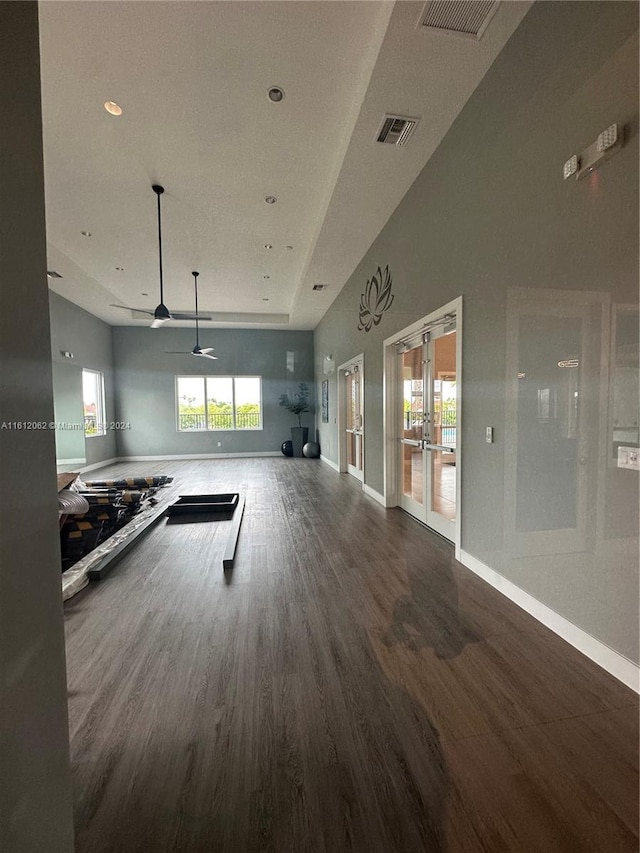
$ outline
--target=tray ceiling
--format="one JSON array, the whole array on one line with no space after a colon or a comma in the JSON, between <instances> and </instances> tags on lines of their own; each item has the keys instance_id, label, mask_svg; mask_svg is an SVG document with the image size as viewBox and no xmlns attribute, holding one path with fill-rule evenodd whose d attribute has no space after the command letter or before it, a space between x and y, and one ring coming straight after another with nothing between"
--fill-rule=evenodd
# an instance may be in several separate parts
<instances>
[{"instance_id":1,"label":"tray ceiling","mask_svg":"<svg viewBox=\"0 0 640 853\"><path fill-rule=\"evenodd\" d=\"M162 183L165 302L174 311L193 311L192 269L199 270L200 308L215 319L202 325L314 329L531 5L525 2L501 3L480 40L456 37L418 27L425 3L312 0L223 0L219 2L48 2L40 3L41 54L48 266L63 277L49 280L53 290L112 325L148 325L148 321L111 303L153 309L159 303L156 207L152 184ZM374 140L386 113L421 119L405 147L379 143ZM266 94L273 85L283 88L285 99L274 104ZM122 116L111 115L103 107L105 100L121 105Z\"/></svg>"}]
</instances>

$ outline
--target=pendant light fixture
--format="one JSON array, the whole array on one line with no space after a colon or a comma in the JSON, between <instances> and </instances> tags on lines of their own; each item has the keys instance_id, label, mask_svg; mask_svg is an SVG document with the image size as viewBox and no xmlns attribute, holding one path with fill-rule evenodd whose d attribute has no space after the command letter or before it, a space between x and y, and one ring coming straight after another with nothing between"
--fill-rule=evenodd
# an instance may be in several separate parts
<instances>
[{"instance_id":1,"label":"pendant light fixture","mask_svg":"<svg viewBox=\"0 0 640 853\"><path fill-rule=\"evenodd\" d=\"M157 328L167 321L171 319L171 315L168 309L164 303L163 294L163 272L162 249L161 207L161 196L164 192L164 188L159 185L153 185L152 188L157 197L158 238L159 264L160 302L154 312L151 328Z\"/></svg>"}]
</instances>

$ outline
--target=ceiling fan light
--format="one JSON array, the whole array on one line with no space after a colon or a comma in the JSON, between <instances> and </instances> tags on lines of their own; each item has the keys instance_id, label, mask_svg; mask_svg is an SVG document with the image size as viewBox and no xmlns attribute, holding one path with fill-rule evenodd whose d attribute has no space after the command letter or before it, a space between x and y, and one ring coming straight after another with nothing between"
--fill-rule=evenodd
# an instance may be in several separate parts
<instances>
[{"instance_id":1,"label":"ceiling fan light","mask_svg":"<svg viewBox=\"0 0 640 853\"><path fill-rule=\"evenodd\" d=\"M156 308L154 312L154 318L151 325L151 328L157 328L165 322L171 319L171 316L166 306L161 302Z\"/></svg>"}]
</instances>

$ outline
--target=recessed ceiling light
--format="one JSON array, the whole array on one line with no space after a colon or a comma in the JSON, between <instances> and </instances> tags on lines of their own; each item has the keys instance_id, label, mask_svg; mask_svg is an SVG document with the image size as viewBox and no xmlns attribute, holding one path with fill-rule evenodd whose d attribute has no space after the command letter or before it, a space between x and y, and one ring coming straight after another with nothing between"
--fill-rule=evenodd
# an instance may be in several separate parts
<instances>
[{"instance_id":1,"label":"recessed ceiling light","mask_svg":"<svg viewBox=\"0 0 640 853\"><path fill-rule=\"evenodd\" d=\"M273 103L278 103L284 100L285 94L283 89L277 86L273 86L268 89L268 97Z\"/></svg>"},{"instance_id":2,"label":"recessed ceiling light","mask_svg":"<svg viewBox=\"0 0 640 853\"><path fill-rule=\"evenodd\" d=\"M111 101L105 101L104 106L105 110L112 115L116 116L120 116L123 112L121 107L115 102Z\"/></svg>"},{"instance_id":3,"label":"recessed ceiling light","mask_svg":"<svg viewBox=\"0 0 640 853\"><path fill-rule=\"evenodd\" d=\"M264 248L269 250L273 248L273 245L271 244L264 244Z\"/></svg>"},{"instance_id":4,"label":"recessed ceiling light","mask_svg":"<svg viewBox=\"0 0 640 853\"><path fill-rule=\"evenodd\" d=\"M92 233L87 231L80 231L81 235L85 237L91 237L92 235Z\"/></svg>"},{"instance_id":5,"label":"recessed ceiling light","mask_svg":"<svg viewBox=\"0 0 640 853\"><path fill-rule=\"evenodd\" d=\"M268 196L264 199L266 203L271 205L276 203L277 199L276 197L272 196Z\"/></svg>"}]
</instances>

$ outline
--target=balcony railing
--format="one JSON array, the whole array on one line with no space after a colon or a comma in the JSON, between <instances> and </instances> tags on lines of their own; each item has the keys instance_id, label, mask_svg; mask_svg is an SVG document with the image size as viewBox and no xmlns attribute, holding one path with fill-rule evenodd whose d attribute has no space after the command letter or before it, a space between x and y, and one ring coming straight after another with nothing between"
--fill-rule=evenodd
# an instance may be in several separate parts
<instances>
[{"instance_id":1,"label":"balcony railing","mask_svg":"<svg viewBox=\"0 0 640 853\"><path fill-rule=\"evenodd\" d=\"M249 413L236 413L235 420L235 426L232 413L184 413L179 413L178 419L180 431L187 431L225 430L244 429L261 429L261 415L258 411Z\"/></svg>"},{"instance_id":2,"label":"balcony railing","mask_svg":"<svg viewBox=\"0 0 640 853\"><path fill-rule=\"evenodd\" d=\"M440 413L440 423L433 425L440 428L440 435L437 442L455 449L457 438L456 410L445 410ZM414 432L416 437L421 437L424 421L424 416L422 412L404 412L404 428L405 432Z\"/></svg>"}]
</instances>

